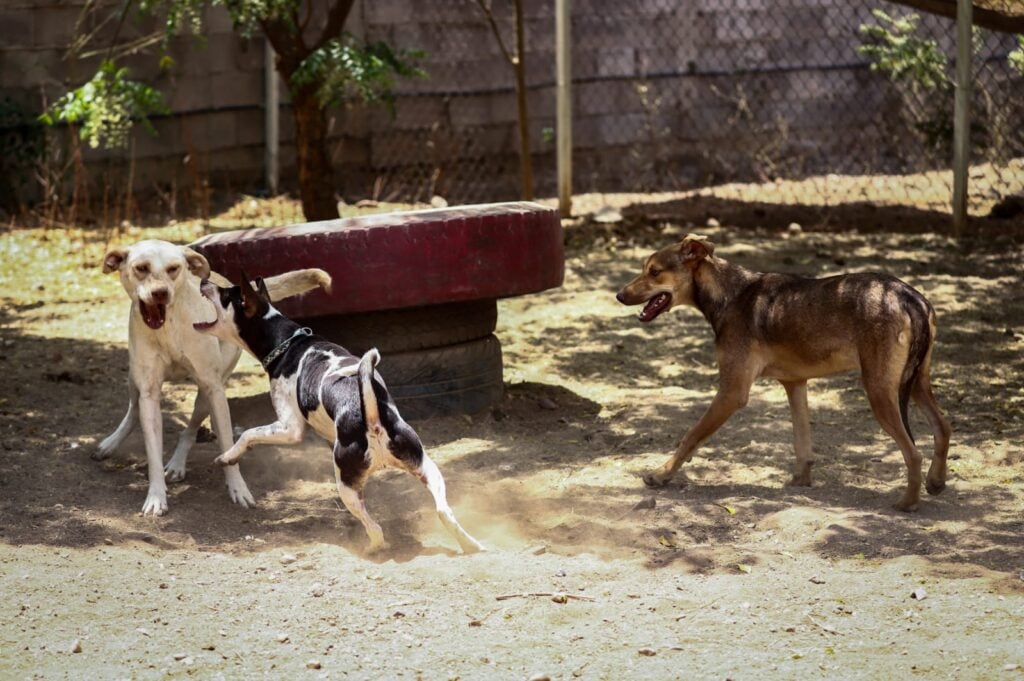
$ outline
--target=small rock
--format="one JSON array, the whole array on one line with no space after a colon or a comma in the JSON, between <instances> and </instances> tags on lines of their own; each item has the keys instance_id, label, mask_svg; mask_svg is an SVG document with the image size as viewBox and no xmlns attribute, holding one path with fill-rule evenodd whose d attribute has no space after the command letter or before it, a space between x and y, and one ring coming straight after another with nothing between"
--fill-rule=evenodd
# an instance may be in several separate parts
<instances>
[{"instance_id":1,"label":"small rock","mask_svg":"<svg viewBox=\"0 0 1024 681\"><path fill-rule=\"evenodd\" d=\"M1019 669L1020 665L1012 663L1004 665L1003 670L1006 671L1015 671Z\"/></svg>"},{"instance_id":2,"label":"small rock","mask_svg":"<svg viewBox=\"0 0 1024 681\"><path fill-rule=\"evenodd\" d=\"M802 228L800 224L795 222L793 222L788 225L787 232L790 236L798 236L802 234Z\"/></svg>"},{"instance_id":3,"label":"small rock","mask_svg":"<svg viewBox=\"0 0 1024 681\"><path fill-rule=\"evenodd\" d=\"M593 221L604 224L612 224L621 222L623 218L622 214L617 210L609 206L603 206L594 214Z\"/></svg>"},{"instance_id":4,"label":"small rock","mask_svg":"<svg viewBox=\"0 0 1024 681\"><path fill-rule=\"evenodd\" d=\"M528 550L532 555L537 556L544 555L547 551L547 546L542 544L529 548ZM1024 579L1024 573L1022 573L1022 579Z\"/></svg>"},{"instance_id":5,"label":"small rock","mask_svg":"<svg viewBox=\"0 0 1024 681\"><path fill-rule=\"evenodd\" d=\"M649 648L642 648L638 650L638 654L642 656L653 657L658 653L654 650Z\"/></svg>"},{"instance_id":6,"label":"small rock","mask_svg":"<svg viewBox=\"0 0 1024 681\"><path fill-rule=\"evenodd\" d=\"M636 503L632 508L632 510L645 510L654 509L656 506L656 498L653 496L649 496Z\"/></svg>"},{"instance_id":7,"label":"small rock","mask_svg":"<svg viewBox=\"0 0 1024 681\"><path fill-rule=\"evenodd\" d=\"M104 538L104 544L108 545L113 545L114 542L109 538Z\"/></svg>"},{"instance_id":8,"label":"small rock","mask_svg":"<svg viewBox=\"0 0 1024 681\"><path fill-rule=\"evenodd\" d=\"M563 604L567 603L569 599L567 595L562 593L555 593L551 598L552 601L556 603Z\"/></svg>"},{"instance_id":9,"label":"small rock","mask_svg":"<svg viewBox=\"0 0 1024 681\"><path fill-rule=\"evenodd\" d=\"M716 228L722 226L719 220L713 217L709 217L706 221L706 226Z\"/></svg>"},{"instance_id":10,"label":"small rock","mask_svg":"<svg viewBox=\"0 0 1024 681\"><path fill-rule=\"evenodd\" d=\"M444 198L438 195L431 196L430 203L431 207L436 208L444 208L449 205L448 201Z\"/></svg>"},{"instance_id":11,"label":"small rock","mask_svg":"<svg viewBox=\"0 0 1024 681\"><path fill-rule=\"evenodd\" d=\"M207 644L203 646L202 645L202 650L210 651L214 651L216 648L214 644L210 643Z\"/></svg>"},{"instance_id":12,"label":"small rock","mask_svg":"<svg viewBox=\"0 0 1024 681\"><path fill-rule=\"evenodd\" d=\"M808 580L812 583L817 584L824 584L825 580L817 576L813 576Z\"/></svg>"},{"instance_id":13,"label":"small rock","mask_svg":"<svg viewBox=\"0 0 1024 681\"><path fill-rule=\"evenodd\" d=\"M188 657L186 653L177 653L173 655L173 659L176 661L181 661L187 658Z\"/></svg>"},{"instance_id":14,"label":"small rock","mask_svg":"<svg viewBox=\"0 0 1024 681\"><path fill-rule=\"evenodd\" d=\"M283 554L279 560L282 565L289 565L296 562L298 560L296 556L292 554Z\"/></svg>"},{"instance_id":15,"label":"small rock","mask_svg":"<svg viewBox=\"0 0 1024 681\"><path fill-rule=\"evenodd\" d=\"M919 587L911 593L911 598L921 601L927 598L928 595L926 591L923 587Z\"/></svg>"},{"instance_id":16,"label":"small rock","mask_svg":"<svg viewBox=\"0 0 1024 681\"><path fill-rule=\"evenodd\" d=\"M149 637L151 636L150 632L147 629L140 627L136 629L137 632L144 636Z\"/></svg>"},{"instance_id":17,"label":"small rock","mask_svg":"<svg viewBox=\"0 0 1024 681\"><path fill-rule=\"evenodd\" d=\"M82 653L82 647L79 639L75 639L69 648L69 652L74 654L75 653Z\"/></svg>"},{"instance_id":18,"label":"small rock","mask_svg":"<svg viewBox=\"0 0 1024 681\"><path fill-rule=\"evenodd\" d=\"M325 592L325 589L323 585L319 583L315 583L310 589L310 593L313 597L318 598L324 596Z\"/></svg>"},{"instance_id":19,"label":"small rock","mask_svg":"<svg viewBox=\"0 0 1024 681\"><path fill-rule=\"evenodd\" d=\"M538 404L542 409L549 410L557 410L559 405L549 398L545 397L538 398Z\"/></svg>"},{"instance_id":20,"label":"small rock","mask_svg":"<svg viewBox=\"0 0 1024 681\"><path fill-rule=\"evenodd\" d=\"M275 638L276 641L280 643L285 643L289 641L289 635L286 633L279 633Z\"/></svg>"},{"instance_id":21,"label":"small rock","mask_svg":"<svg viewBox=\"0 0 1024 681\"><path fill-rule=\"evenodd\" d=\"M320 661L315 659L307 661L305 665L307 669L319 670L322 666Z\"/></svg>"},{"instance_id":22,"label":"small rock","mask_svg":"<svg viewBox=\"0 0 1024 681\"><path fill-rule=\"evenodd\" d=\"M528 681L551 681L550 676L546 674L541 673L537 673L529 677Z\"/></svg>"}]
</instances>

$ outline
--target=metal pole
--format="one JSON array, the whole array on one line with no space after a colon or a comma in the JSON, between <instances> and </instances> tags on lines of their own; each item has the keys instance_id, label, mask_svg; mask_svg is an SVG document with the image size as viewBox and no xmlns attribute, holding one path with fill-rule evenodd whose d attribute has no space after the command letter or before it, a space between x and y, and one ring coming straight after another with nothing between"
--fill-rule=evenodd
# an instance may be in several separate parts
<instances>
[{"instance_id":1,"label":"metal pole","mask_svg":"<svg viewBox=\"0 0 1024 681\"><path fill-rule=\"evenodd\" d=\"M972 47L972 0L958 0L956 36L956 74L954 120L954 147L953 170L954 176L953 199L953 228L954 236L958 237L962 235L967 223L967 208L970 143L969 139Z\"/></svg>"},{"instance_id":2,"label":"metal pole","mask_svg":"<svg viewBox=\"0 0 1024 681\"><path fill-rule=\"evenodd\" d=\"M559 208L562 217L571 217L572 189L572 122L571 97L571 0L556 0L555 6L556 34L556 144Z\"/></svg>"},{"instance_id":3,"label":"metal pole","mask_svg":"<svg viewBox=\"0 0 1024 681\"><path fill-rule=\"evenodd\" d=\"M265 65L265 152L264 157L266 186L271 195L277 195L279 186L279 98L278 77L275 66L275 53L270 41L265 40Z\"/></svg>"}]
</instances>

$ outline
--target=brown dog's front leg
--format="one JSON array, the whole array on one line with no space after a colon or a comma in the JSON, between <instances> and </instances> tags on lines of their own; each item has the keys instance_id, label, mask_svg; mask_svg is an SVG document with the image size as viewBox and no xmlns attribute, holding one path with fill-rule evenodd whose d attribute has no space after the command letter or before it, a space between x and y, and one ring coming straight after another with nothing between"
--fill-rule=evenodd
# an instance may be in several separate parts
<instances>
[{"instance_id":1,"label":"brown dog's front leg","mask_svg":"<svg viewBox=\"0 0 1024 681\"><path fill-rule=\"evenodd\" d=\"M693 452L717 430L734 413L746 405L748 399L750 386L747 382L741 389L721 387L707 410L681 441L674 454L661 467L642 476L645 484L652 487L663 486L672 478L683 462L691 460Z\"/></svg>"}]
</instances>

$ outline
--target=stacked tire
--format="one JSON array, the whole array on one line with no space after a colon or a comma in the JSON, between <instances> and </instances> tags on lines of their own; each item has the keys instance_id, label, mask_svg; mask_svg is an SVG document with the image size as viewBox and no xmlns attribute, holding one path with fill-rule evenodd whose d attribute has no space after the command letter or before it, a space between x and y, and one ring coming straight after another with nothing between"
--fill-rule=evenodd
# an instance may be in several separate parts
<instances>
[{"instance_id":1,"label":"stacked tire","mask_svg":"<svg viewBox=\"0 0 1024 681\"><path fill-rule=\"evenodd\" d=\"M564 268L561 226L555 211L533 203L519 202L377 215L276 228L247 230L211 235L192 245L206 256L214 270L236 282L244 271L252 277L317 266L332 275L332 292L315 292L280 303L281 311L358 355L374 346L383 354L379 369L405 418L416 419L455 413L478 413L499 400L503 390L501 345L494 333L497 319L497 299L534 292L561 285Z\"/></svg>"}]
</instances>

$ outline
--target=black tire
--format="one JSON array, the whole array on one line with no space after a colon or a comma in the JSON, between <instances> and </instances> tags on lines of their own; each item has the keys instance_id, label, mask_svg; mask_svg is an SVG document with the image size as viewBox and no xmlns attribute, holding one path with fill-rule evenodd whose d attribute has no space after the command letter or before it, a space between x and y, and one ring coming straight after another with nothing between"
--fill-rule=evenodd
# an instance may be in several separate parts
<instances>
[{"instance_id":1,"label":"black tire","mask_svg":"<svg viewBox=\"0 0 1024 681\"><path fill-rule=\"evenodd\" d=\"M501 399L503 392L501 344L493 334L484 338L464 343L422 350L382 355L378 368L404 419L411 420L461 413L473 414L485 410Z\"/></svg>"},{"instance_id":2,"label":"black tire","mask_svg":"<svg viewBox=\"0 0 1024 681\"><path fill-rule=\"evenodd\" d=\"M327 316L301 320L318 334L341 345L355 354L361 354L374 346L384 355L448 346L485 338L495 330L497 315L497 302L492 299L402 309Z\"/></svg>"}]
</instances>

